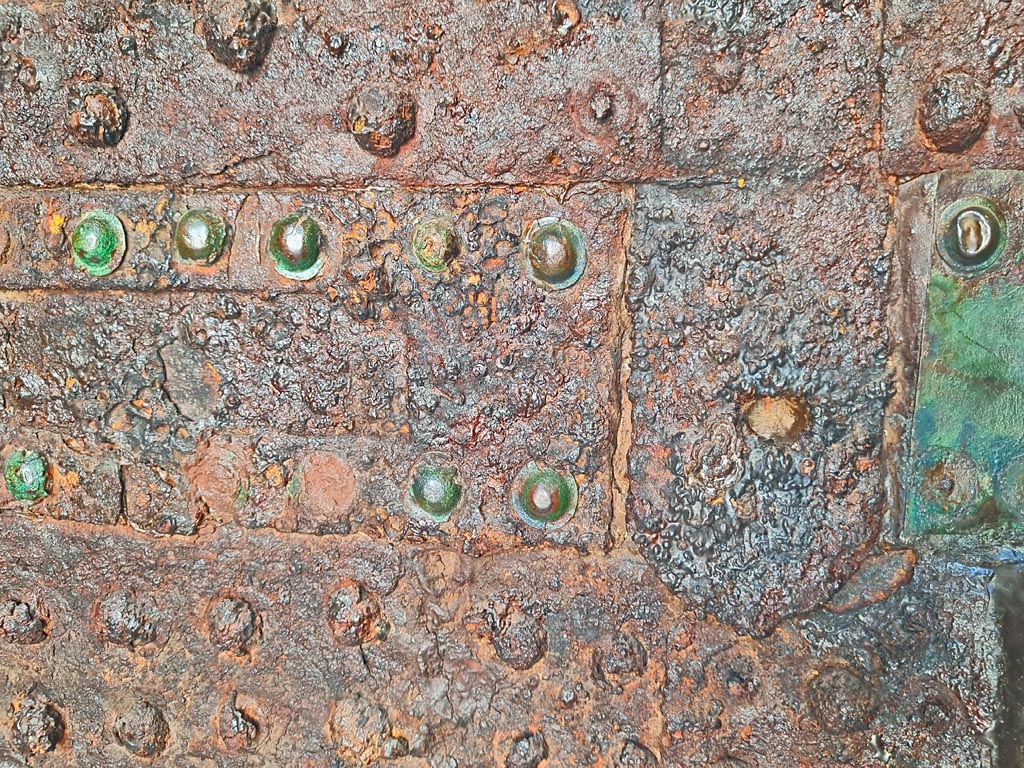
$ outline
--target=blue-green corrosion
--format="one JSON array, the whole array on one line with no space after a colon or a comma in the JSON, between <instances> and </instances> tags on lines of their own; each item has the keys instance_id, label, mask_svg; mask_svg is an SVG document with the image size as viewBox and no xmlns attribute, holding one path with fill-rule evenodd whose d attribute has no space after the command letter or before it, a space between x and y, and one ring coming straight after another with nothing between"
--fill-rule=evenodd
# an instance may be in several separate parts
<instances>
[{"instance_id":1,"label":"blue-green corrosion","mask_svg":"<svg viewBox=\"0 0 1024 768\"><path fill-rule=\"evenodd\" d=\"M928 289L920 376L915 410L907 504L907 530L912 533L958 533L982 530L1019 530L1024 524L1024 286L1013 283L1021 263L1004 256L997 268L985 276L955 275L945 266L934 267Z\"/></svg>"}]
</instances>

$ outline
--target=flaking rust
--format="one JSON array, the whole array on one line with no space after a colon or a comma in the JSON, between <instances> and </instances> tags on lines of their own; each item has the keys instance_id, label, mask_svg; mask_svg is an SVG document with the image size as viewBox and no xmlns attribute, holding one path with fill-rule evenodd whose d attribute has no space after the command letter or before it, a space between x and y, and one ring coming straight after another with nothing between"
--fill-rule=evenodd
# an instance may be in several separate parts
<instances>
[{"instance_id":1,"label":"flaking rust","mask_svg":"<svg viewBox=\"0 0 1024 768\"><path fill-rule=\"evenodd\" d=\"M969 170L978 164L1020 165L1017 6L909 0L552 0L381 2L252 0L0 2L0 767L561 768L1020 766L1021 469L1017 366L1022 191L1018 173Z\"/></svg>"}]
</instances>

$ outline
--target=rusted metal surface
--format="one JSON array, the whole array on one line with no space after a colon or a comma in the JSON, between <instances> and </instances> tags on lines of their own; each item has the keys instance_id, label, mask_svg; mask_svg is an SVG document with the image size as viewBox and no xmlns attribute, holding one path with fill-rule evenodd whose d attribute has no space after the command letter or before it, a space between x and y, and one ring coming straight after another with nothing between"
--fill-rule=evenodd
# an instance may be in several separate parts
<instances>
[{"instance_id":1,"label":"rusted metal surface","mask_svg":"<svg viewBox=\"0 0 1024 768\"><path fill-rule=\"evenodd\" d=\"M1021 536L1005 477L1019 446L1014 313L1023 211L1017 174L974 167L1019 167L1018 7L1007 3L522 0L358 4L333 0L14 2L0 2L0 687L0 766L425 766L432 768L911 766L1016 766L1022 763ZM921 461L928 448L971 457L989 473L971 485L955 461ZM990 355L963 361L960 344Z\"/></svg>"}]
</instances>

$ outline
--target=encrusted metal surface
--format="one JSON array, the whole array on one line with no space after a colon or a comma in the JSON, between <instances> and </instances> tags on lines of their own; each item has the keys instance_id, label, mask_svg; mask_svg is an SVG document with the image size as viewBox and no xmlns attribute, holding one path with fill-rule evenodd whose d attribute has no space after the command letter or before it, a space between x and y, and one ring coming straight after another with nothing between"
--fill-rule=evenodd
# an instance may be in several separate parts
<instances>
[{"instance_id":1,"label":"encrusted metal surface","mask_svg":"<svg viewBox=\"0 0 1024 768\"><path fill-rule=\"evenodd\" d=\"M0 766L165 766L755 768L837 765L890 768L1024 765L1021 536L1016 314L1023 207L1017 173L973 168L1020 166L1019 9L1013 4L902 0L528 0L358 3L339 0L0 0Z\"/></svg>"}]
</instances>

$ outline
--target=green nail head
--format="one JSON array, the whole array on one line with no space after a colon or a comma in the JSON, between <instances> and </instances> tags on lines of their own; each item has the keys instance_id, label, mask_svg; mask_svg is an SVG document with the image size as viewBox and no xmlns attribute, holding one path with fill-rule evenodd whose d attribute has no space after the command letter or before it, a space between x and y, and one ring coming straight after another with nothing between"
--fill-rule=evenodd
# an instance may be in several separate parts
<instances>
[{"instance_id":1,"label":"green nail head","mask_svg":"<svg viewBox=\"0 0 1024 768\"><path fill-rule=\"evenodd\" d=\"M320 226L313 218L303 213L292 213L276 221L271 229L268 246L269 255L277 272L286 278L303 281L311 279L317 275L323 267L324 261L321 251L322 233Z\"/></svg>"},{"instance_id":2,"label":"green nail head","mask_svg":"<svg viewBox=\"0 0 1024 768\"><path fill-rule=\"evenodd\" d=\"M33 451L17 450L10 454L4 463L4 476L7 488L13 498L19 501L37 501L48 495L48 483L46 461L40 453Z\"/></svg>"},{"instance_id":3,"label":"green nail head","mask_svg":"<svg viewBox=\"0 0 1024 768\"><path fill-rule=\"evenodd\" d=\"M126 236L124 226L116 216L105 211L92 211L83 215L75 227L70 240L74 265L92 276L105 276L114 271L120 264L126 252Z\"/></svg>"},{"instance_id":4,"label":"green nail head","mask_svg":"<svg viewBox=\"0 0 1024 768\"><path fill-rule=\"evenodd\" d=\"M534 527L543 528L557 527L566 523L575 512L578 500L578 489L574 478L549 467L531 461L518 474L514 483L512 500L514 509L524 521Z\"/></svg>"},{"instance_id":5,"label":"green nail head","mask_svg":"<svg viewBox=\"0 0 1024 768\"><path fill-rule=\"evenodd\" d=\"M226 226L222 218L209 209L198 208L186 211L179 220L175 228L174 243L176 254L181 261L202 265L213 264L223 253L227 232Z\"/></svg>"},{"instance_id":6,"label":"green nail head","mask_svg":"<svg viewBox=\"0 0 1024 768\"><path fill-rule=\"evenodd\" d=\"M449 519L462 497L462 489L457 468L443 454L428 454L418 461L411 474L406 500L407 511L419 516L425 516L434 522L444 522Z\"/></svg>"},{"instance_id":7,"label":"green nail head","mask_svg":"<svg viewBox=\"0 0 1024 768\"><path fill-rule=\"evenodd\" d=\"M534 222L527 232L525 240L526 271L531 280L548 289L559 290L569 288L580 279L586 267L587 257L583 234L576 226L565 220L549 217Z\"/></svg>"},{"instance_id":8,"label":"green nail head","mask_svg":"<svg viewBox=\"0 0 1024 768\"><path fill-rule=\"evenodd\" d=\"M461 243L457 234L450 223L437 219L432 219L423 222L418 225L413 233L412 244L413 253L421 267L428 272L435 273L443 272L459 255L461 248Z\"/></svg>"}]
</instances>

